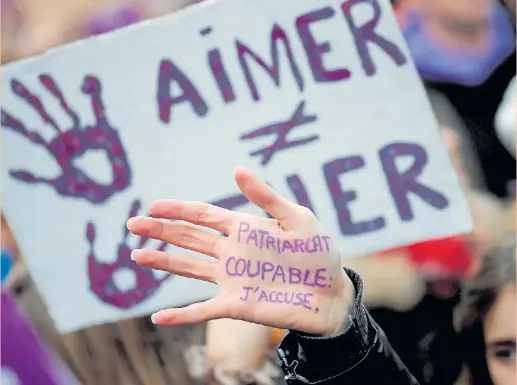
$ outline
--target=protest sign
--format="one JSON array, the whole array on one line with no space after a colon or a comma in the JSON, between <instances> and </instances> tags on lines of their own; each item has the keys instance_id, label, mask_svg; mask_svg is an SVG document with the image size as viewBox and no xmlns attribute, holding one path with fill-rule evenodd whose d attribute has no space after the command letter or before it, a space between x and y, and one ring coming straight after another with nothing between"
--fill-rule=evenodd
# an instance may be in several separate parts
<instances>
[{"instance_id":1,"label":"protest sign","mask_svg":"<svg viewBox=\"0 0 517 385\"><path fill-rule=\"evenodd\" d=\"M173 276L163 276L135 265L129 258L131 248L143 245L147 240L130 238L124 226L128 217L145 211L148 203L157 197L211 202L227 208L261 213L250 206L234 184L232 169L238 164L253 170L285 196L312 209L338 244L345 258L417 241L469 231L471 227L467 205L439 134L436 122L387 0L317 0L224 0L199 4L179 13L58 49L42 56L4 67L2 89L3 163L2 167L4 212L60 332L67 332L91 325L150 313L159 308L182 305L211 297L216 287ZM172 246L156 244L156 248L172 251Z\"/></svg>"}]
</instances>

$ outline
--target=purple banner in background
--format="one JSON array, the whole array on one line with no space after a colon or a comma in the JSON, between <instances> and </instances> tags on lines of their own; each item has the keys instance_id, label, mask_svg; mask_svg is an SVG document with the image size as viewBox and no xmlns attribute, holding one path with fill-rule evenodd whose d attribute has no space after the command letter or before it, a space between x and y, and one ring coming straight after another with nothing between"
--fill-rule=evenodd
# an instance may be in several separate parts
<instances>
[{"instance_id":1,"label":"purple banner in background","mask_svg":"<svg viewBox=\"0 0 517 385\"><path fill-rule=\"evenodd\" d=\"M2 289L1 298L1 329L2 333L1 344L1 385L79 385L78 381L72 377L70 373L41 342L33 328L19 310L13 298Z\"/></svg>"}]
</instances>

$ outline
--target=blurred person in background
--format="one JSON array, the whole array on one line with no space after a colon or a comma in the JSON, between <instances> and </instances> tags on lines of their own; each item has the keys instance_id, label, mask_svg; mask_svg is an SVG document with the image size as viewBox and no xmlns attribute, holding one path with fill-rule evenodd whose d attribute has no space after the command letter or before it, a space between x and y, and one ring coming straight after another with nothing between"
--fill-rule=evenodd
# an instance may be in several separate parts
<instances>
[{"instance_id":1,"label":"blurred person in background","mask_svg":"<svg viewBox=\"0 0 517 385\"><path fill-rule=\"evenodd\" d=\"M517 121L517 81L515 76L506 91L503 99L498 109L495 120L495 126L498 137L500 141L511 155L516 159L516 147L517 139L516 141ZM510 182L508 189L511 197L515 201L516 193L516 182L515 179Z\"/></svg>"},{"instance_id":2,"label":"blurred person in background","mask_svg":"<svg viewBox=\"0 0 517 385\"><path fill-rule=\"evenodd\" d=\"M476 155L479 159L485 184L488 190L500 197L508 196L508 182L515 179L515 161L498 139L495 131L494 120L498 107L511 80L515 75L515 14L510 10L515 8L515 1L500 2L493 0L467 0L461 1L439 0L407 0L398 2L398 13L402 28L417 68L425 83L429 89L446 97L452 104L465 123L467 139L472 142Z\"/></svg>"},{"instance_id":3,"label":"blurred person in background","mask_svg":"<svg viewBox=\"0 0 517 385\"><path fill-rule=\"evenodd\" d=\"M81 25L77 29L79 36L83 38L102 34L130 25L149 18L158 16L167 13L172 13L196 2L195 0L158 0L134 1L117 1L116 3L107 5L94 10L83 20Z\"/></svg>"},{"instance_id":4,"label":"blurred person in background","mask_svg":"<svg viewBox=\"0 0 517 385\"><path fill-rule=\"evenodd\" d=\"M509 237L500 236L499 246L492 248L479 259L479 264L471 276L456 281L455 289L448 291L435 285L448 281L429 281L427 288L416 304L403 309L395 305L402 304L403 298L414 298L412 290L420 291L418 283L413 280L413 286L403 284L411 281L401 273L397 278L393 276L393 262L377 260L378 273L375 278L367 267L364 275L365 263L345 264L360 272L364 285L363 300L376 323L383 329L392 347L420 384L453 385L515 385L515 334L516 330L515 269L515 233ZM415 277L415 267L406 263L405 274ZM400 252L387 256L402 261ZM408 247L405 252L409 254L414 247ZM386 276L391 282L385 282ZM384 287L379 291L379 285Z\"/></svg>"},{"instance_id":5,"label":"blurred person in background","mask_svg":"<svg viewBox=\"0 0 517 385\"><path fill-rule=\"evenodd\" d=\"M457 84L465 86L477 86L485 82L493 72L511 56L515 49L515 37L509 13L501 4L494 0L449 1L445 0L422 0L418 3L413 0L404 29L404 33L418 69L423 79L432 82L440 82Z\"/></svg>"},{"instance_id":6,"label":"blurred person in background","mask_svg":"<svg viewBox=\"0 0 517 385\"><path fill-rule=\"evenodd\" d=\"M47 50L75 39L75 28L83 17L105 1L98 0L89 1L85 0L66 1L62 0L35 1L25 0L2 0L1 22L2 26L2 63L8 62L38 55Z\"/></svg>"},{"instance_id":7,"label":"blurred person in background","mask_svg":"<svg viewBox=\"0 0 517 385\"><path fill-rule=\"evenodd\" d=\"M501 142L513 156L515 159L516 155L516 138L517 116L517 79L514 77L506 91L503 99L497 111L495 122L496 131Z\"/></svg>"},{"instance_id":8,"label":"blurred person in background","mask_svg":"<svg viewBox=\"0 0 517 385\"><path fill-rule=\"evenodd\" d=\"M275 349L282 336L278 337L279 330L262 325L227 318L214 320L207 322L205 346L191 346L184 353L185 359L189 373L193 378L210 384L229 385L251 384L258 385L275 385L283 377L280 370L276 364L276 358Z\"/></svg>"},{"instance_id":9,"label":"blurred person in background","mask_svg":"<svg viewBox=\"0 0 517 385\"><path fill-rule=\"evenodd\" d=\"M8 62L38 55L54 47L76 40L109 32L137 22L178 10L197 1L191 0L75 0L71 1L61 0L47 0L43 1L23 0L2 0L1 24L2 28L2 63Z\"/></svg>"},{"instance_id":10,"label":"blurred person in background","mask_svg":"<svg viewBox=\"0 0 517 385\"><path fill-rule=\"evenodd\" d=\"M515 266L515 230L511 231L508 239L508 231L501 228L497 239L492 239L496 245L487 251L488 244L478 250L484 250L470 274L462 278L445 276L425 279L427 286L422 292L421 285L415 278L417 274L415 265L405 262L405 268L397 276L393 275L395 263L403 264L403 253L410 258L411 253L422 249L421 245L413 246L386 255L393 262L376 257L377 274L373 275L371 269L359 261L345 265L353 268L361 274L364 284L363 300L376 323L383 329L393 349L420 384L453 385L515 385L515 335L516 331ZM487 210L480 218L473 214L479 232L480 221L488 219L495 224L490 204L483 200L471 201L471 205L477 212L483 204ZM453 244L442 243L446 248L436 247L437 242L426 242L430 247L427 251L440 251L452 259ZM401 307L405 300L413 299L413 304L406 302L406 308ZM420 296L415 298L414 292L421 292ZM456 248L456 252L461 252L461 248Z\"/></svg>"},{"instance_id":11,"label":"blurred person in background","mask_svg":"<svg viewBox=\"0 0 517 385\"><path fill-rule=\"evenodd\" d=\"M19 26L21 22L21 15L20 10L16 2L11 0L2 0L1 5L0 20L1 18L1 54L2 64L9 62L15 59L16 55L17 46L19 39L18 37L20 28Z\"/></svg>"},{"instance_id":12,"label":"blurred person in background","mask_svg":"<svg viewBox=\"0 0 517 385\"><path fill-rule=\"evenodd\" d=\"M471 385L516 385L516 259L515 234L513 236L497 248L489 252L483 259L483 263L476 276L466 282L461 296L461 300L455 315L455 324L462 336Z\"/></svg>"},{"instance_id":13,"label":"blurred person in background","mask_svg":"<svg viewBox=\"0 0 517 385\"><path fill-rule=\"evenodd\" d=\"M516 6L517 4L516 0L504 0L504 2L508 8L509 9L513 12L514 16L514 18L512 18L512 21L515 22L515 18Z\"/></svg>"}]
</instances>

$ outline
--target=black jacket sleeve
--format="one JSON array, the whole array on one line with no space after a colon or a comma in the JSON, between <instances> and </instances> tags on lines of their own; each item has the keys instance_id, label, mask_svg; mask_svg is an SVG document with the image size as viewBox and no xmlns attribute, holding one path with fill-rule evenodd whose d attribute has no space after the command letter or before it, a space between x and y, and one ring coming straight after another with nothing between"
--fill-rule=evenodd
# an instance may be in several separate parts
<instances>
[{"instance_id":1,"label":"black jacket sleeve","mask_svg":"<svg viewBox=\"0 0 517 385\"><path fill-rule=\"evenodd\" d=\"M281 361L280 365L285 374L288 385L312 384L335 385L418 385L417 381L404 365L390 345L383 331L373 320L362 303L363 284L359 275L351 270L345 269L356 289L356 299L354 307L349 319L349 324L346 330L338 336L327 338L294 331L290 331L279 346L278 353Z\"/></svg>"}]
</instances>

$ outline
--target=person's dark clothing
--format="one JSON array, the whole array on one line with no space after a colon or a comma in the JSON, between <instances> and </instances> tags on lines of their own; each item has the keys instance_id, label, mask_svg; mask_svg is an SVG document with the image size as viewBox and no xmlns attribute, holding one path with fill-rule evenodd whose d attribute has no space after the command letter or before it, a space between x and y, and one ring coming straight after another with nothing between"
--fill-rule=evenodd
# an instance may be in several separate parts
<instances>
[{"instance_id":1,"label":"person's dark clothing","mask_svg":"<svg viewBox=\"0 0 517 385\"><path fill-rule=\"evenodd\" d=\"M508 187L510 182L516 178L516 165L515 160L512 156L500 142L495 130L494 123L495 116L504 94L511 81L516 74L516 56L514 52L484 83L478 86L470 87L448 83L438 83L426 82L426 86L437 91L449 100L465 123L469 134L469 138L473 144L480 163L488 190L499 197L505 197L509 194Z\"/></svg>"},{"instance_id":2,"label":"person's dark clothing","mask_svg":"<svg viewBox=\"0 0 517 385\"><path fill-rule=\"evenodd\" d=\"M426 295L419 304L410 311L402 312L384 308L374 308L369 310L373 318L384 331L388 338L393 348L410 371L422 385L453 385L460 374L465 357L464 345L462 340L454 329L453 322L454 308L459 300L459 290L456 290L452 296L440 298L433 294Z\"/></svg>"},{"instance_id":3,"label":"person's dark clothing","mask_svg":"<svg viewBox=\"0 0 517 385\"><path fill-rule=\"evenodd\" d=\"M303 384L340 385L419 385L418 381L410 372L390 345L383 331L374 321L362 303L362 281L359 275L351 270L345 269L356 289L356 301L352 312L349 318L349 326L342 334L331 338L320 337L295 331L290 331L279 346L278 353L281 361L280 365L286 376L287 385Z\"/></svg>"}]
</instances>

